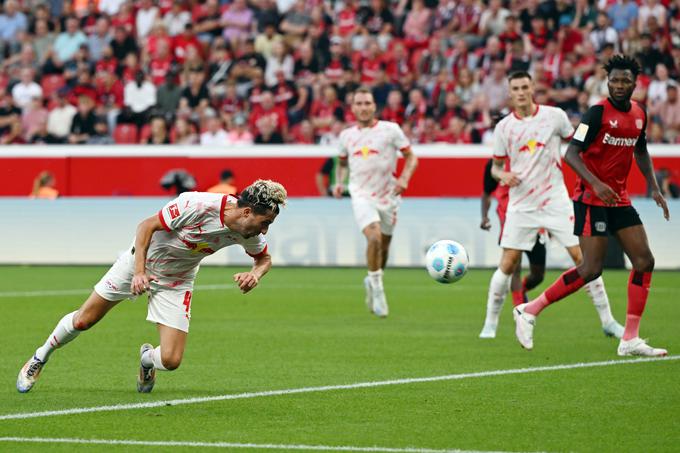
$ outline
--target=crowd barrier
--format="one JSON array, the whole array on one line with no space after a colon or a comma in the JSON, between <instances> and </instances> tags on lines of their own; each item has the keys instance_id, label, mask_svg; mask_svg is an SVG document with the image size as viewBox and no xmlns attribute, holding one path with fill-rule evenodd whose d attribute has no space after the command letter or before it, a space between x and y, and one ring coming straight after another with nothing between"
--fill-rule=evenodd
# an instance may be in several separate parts
<instances>
[{"instance_id":1,"label":"crowd barrier","mask_svg":"<svg viewBox=\"0 0 680 453\"><path fill-rule=\"evenodd\" d=\"M327 158L337 154L337 148L313 145L241 146L222 149L198 146L147 146L143 145L123 146L17 146L5 146L0 153L0 196L25 196L31 191L34 178L43 170L48 170L56 176L56 187L62 196L160 196L168 194L159 184L161 177L169 170L181 168L193 174L198 183L197 190L203 190L216 183L221 171L228 168L235 173L237 187L244 187L257 178L274 179L284 184L292 197L307 197L319 195L315 180L316 175ZM406 195L410 197L476 197L481 193L483 168L491 153L490 148L479 145L414 145L413 149L420 159L420 165L412 180ZM680 147L671 145L654 145L649 147L656 168L666 167L680 180ZM634 168L629 179L629 188L632 195L645 195L646 183L638 170ZM566 186L571 190L575 180L573 172L565 165Z\"/></svg>"}]
</instances>

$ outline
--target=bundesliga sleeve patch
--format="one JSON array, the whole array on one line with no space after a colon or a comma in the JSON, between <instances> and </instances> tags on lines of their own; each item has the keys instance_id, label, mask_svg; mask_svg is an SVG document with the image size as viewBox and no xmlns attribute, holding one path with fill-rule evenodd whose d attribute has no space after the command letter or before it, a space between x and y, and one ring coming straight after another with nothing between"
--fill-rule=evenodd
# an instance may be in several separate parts
<instances>
[{"instance_id":1,"label":"bundesliga sleeve patch","mask_svg":"<svg viewBox=\"0 0 680 453\"><path fill-rule=\"evenodd\" d=\"M575 132L573 136L573 139L583 142L585 139L589 128L588 124L580 123Z\"/></svg>"},{"instance_id":2,"label":"bundesliga sleeve patch","mask_svg":"<svg viewBox=\"0 0 680 453\"><path fill-rule=\"evenodd\" d=\"M170 214L172 219L179 217L180 213L177 204L173 204L168 207L168 210Z\"/></svg>"}]
</instances>

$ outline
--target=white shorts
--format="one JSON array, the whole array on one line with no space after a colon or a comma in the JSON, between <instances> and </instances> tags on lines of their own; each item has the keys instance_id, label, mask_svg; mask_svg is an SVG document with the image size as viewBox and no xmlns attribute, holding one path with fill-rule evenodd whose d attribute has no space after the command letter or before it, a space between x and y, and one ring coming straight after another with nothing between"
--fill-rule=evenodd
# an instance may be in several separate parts
<instances>
[{"instance_id":1,"label":"white shorts","mask_svg":"<svg viewBox=\"0 0 680 453\"><path fill-rule=\"evenodd\" d=\"M566 205L558 209L524 212L507 212L507 217L502 232L500 244L501 248L529 251L534 247L539 230L543 228L549 233L550 237L555 239L565 247L571 247L579 245L578 237L573 234L574 217L572 205Z\"/></svg>"},{"instance_id":2,"label":"white shorts","mask_svg":"<svg viewBox=\"0 0 680 453\"><path fill-rule=\"evenodd\" d=\"M148 304L147 321L168 326L188 333L191 314L191 303L193 284L191 289L180 289L161 286L152 281L148 293ZM119 301L125 299L133 299L137 297L131 293L131 282L134 275L134 256L128 251L121 255L109 270L94 287L95 292L103 298L109 301Z\"/></svg>"},{"instance_id":3,"label":"white shorts","mask_svg":"<svg viewBox=\"0 0 680 453\"><path fill-rule=\"evenodd\" d=\"M356 197L352 196L352 207L356 221L361 231L372 223L379 222L382 233L386 235L391 236L397 221L397 215L401 199L397 197L389 199L386 203L378 203L378 201L367 197Z\"/></svg>"}]
</instances>

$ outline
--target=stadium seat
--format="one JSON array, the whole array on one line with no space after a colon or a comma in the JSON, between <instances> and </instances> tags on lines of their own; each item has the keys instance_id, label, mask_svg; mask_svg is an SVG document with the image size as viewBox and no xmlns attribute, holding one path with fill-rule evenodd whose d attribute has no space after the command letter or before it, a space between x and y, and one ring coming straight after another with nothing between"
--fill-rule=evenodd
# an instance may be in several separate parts
<instances>
[{"instance_id":1,"label":"stadium seat","mask_svg":"<svg viewBox=\"0 0 680 453\"><path fill-rule=\"evenodd\" d=\"M65 80L63 76L59 74L50 74L52 75L47 75L42 78L41 83L42 88L43 92L43 97L47 98L51 96L55 92L64 86L65 86Z\"/></svg>"},{"instance_id":2,"label":"stadium seat","mask_svg":"<svg viewBox=\"0 0 680 453\"><path fill-rule=\"evenodd\" d=\"M141 129L139 135L139 143L142 144L146 144L148 140L151 135L151 131L150 124L144 124Z\"/></svg>"},{"instance_id":3,"label":"stadium seat","mask_svg":"<svg viewBox=\"0 0 680 453\"><path fill-rule=\"evenodd\" d=\"M118 144L137 144L138 140L137 139L138 133L137 126L133 124L118 124L115 129L113 135L114 141Z\"/></svg>"}]
</instances>

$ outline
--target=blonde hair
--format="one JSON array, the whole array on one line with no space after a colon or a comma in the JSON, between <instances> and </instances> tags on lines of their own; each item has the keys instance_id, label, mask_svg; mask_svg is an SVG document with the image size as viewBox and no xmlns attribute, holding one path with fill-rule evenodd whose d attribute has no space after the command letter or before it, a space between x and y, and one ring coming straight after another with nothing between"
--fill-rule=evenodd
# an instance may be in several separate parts
<instances>
[{"instance_id":1,"label":"blonde hair","mask_svg":"<svg viewBox=\"0 0 680 453\"><path fill-rule=\"evenodd\" d=\"M269 211L273 211L277 215L280 210L280 205L284 207L287 200L287 193L285 188L280 183L270 180L263 180L261 179L254 182L243 190L239 196L238 203L238 207L251 207L256 214L265 214Z\"/></svg>"}]
</instances>

